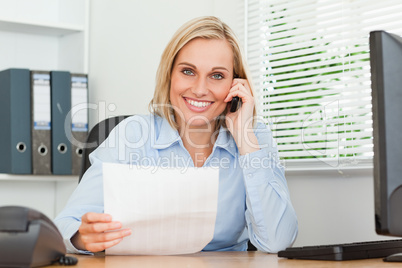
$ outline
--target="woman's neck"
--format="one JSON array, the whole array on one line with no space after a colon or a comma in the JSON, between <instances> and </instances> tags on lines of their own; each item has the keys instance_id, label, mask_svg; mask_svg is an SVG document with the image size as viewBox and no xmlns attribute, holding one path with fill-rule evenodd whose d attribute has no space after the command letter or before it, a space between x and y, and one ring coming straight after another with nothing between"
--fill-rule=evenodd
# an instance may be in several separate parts
<instances>
[{"instance_id":1,"label":"woman's neck","mask_svg":"<svg viewBox=\"0 0 402 268\"><path fill-rule=\"evenodd\" d=\"M183 124L179 128L179 133L182 139L184 146L190 154L194 163L194 166L199 167L203 166L203 165L210 154L212 153L213 147L217 137L217 133L214 126L202 127L193 127Z\"/></svg>"}]
</instances>

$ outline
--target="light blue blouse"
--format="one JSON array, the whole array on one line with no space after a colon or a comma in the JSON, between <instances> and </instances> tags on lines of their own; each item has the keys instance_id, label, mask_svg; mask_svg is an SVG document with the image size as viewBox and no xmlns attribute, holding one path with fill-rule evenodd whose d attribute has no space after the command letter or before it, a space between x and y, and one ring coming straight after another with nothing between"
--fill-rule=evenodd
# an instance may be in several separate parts
<instances>
[{"instance_id":1,"label":"light blue blouse","mask_svg":"<svg viewBox=\"0 0 402 268\"><path fill-rule=\"evenodd\" d=\"M259 143L260 150L246 155L240 155L235 142L228 130L221 128L211 154L205 162L204 166L219 166L219 182L218 207L213 240L202 250L207 251L246 251L248 239L261 251L275 253L291 245L297 236L297 218L291 202L283 168L279 163L277 148L273 140L271 132L264 123L258 123L254 131ZM91 166L86 172L61 213L56 217L55 222L63 236L68 252L73 253L88 253L77 249L70 242L71 237L77 232L81 222L81 216L88 212L95 212L102 213L104 209L102 173L102 162L108 162L137 165L183 167L195 167L192 159L183 144L178 131L174 130L164 118L152 115L135 115L124 120L111 132L109 136L90 156Z\"/></svg>"}]
</instances>

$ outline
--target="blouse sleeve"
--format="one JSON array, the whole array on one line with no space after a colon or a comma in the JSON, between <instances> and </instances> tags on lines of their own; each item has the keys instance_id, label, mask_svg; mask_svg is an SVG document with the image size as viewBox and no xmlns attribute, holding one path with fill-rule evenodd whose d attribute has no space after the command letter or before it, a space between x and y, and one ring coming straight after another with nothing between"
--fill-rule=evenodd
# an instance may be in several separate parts
<instances>
[{"instance_id":1,"label":"blouse sleeve","mask_svg":"<svg viewBox=\"0 0 402 268\"><path fill-rule=\"evenodd\" d=\"M287 183L284 174L284 169L279 162L278 151L272 137L272 133L265 124L259 123L255 131L259 144L260 150L241 156L238 160L242 162L245 187L246 189L246 208L245 215L249 237L253 245L263 252L275 253L288 247L293 243L297 235L298 229L297 219L295 211L291 203Z\"/></svg>"}]
</instances>

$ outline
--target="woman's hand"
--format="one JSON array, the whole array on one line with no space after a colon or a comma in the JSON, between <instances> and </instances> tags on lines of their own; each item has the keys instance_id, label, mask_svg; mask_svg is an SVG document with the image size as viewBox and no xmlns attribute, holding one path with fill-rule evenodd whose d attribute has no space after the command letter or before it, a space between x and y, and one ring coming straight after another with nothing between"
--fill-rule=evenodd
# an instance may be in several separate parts
<instances>
[{"instance_id":1,"label":"woman's hand","mask_svg":"<svg viewBox=\"0 0 402 268\"><path fill-rule=\"evenodd\" d=\"M228 112L226 115L226 124L229 130L234 138L240 153L242 155L255 151L259 150L258 142L256 137L253 131L253 113L255 104L254 101L254 97L251 93L251 90L248 81L245 79L241 79L238 78L234 79L230 90L228 95L224 101L229 103L232 99L232 98L237 96L241 99L242 105L237 111L232 113L228 110Z\"/></svg>"},{"instance_id":2,"label":"woman's hand","mask_svg":"<svg viewBox=\"0 0 402 268\"><path fill-rule=\"evenodd\" d=\"M112 217L108 214L100 213L89 212L82 216L82 222L77 233L73 236L71 240L74 246L78 249L85 250L93 252L97 252L102 251L115 245L122 241L123 238L131 234L131 229L121 229L122 225L119 221L112 221Z\"/></svg>"}]
</instances>

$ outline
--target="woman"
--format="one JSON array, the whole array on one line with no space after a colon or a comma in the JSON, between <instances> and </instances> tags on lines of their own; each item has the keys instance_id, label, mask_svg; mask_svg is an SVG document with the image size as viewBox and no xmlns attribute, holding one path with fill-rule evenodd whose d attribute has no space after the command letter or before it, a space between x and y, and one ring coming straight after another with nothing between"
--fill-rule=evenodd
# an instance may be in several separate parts
<instances>
[{"instance_id":1,"label":"woman","mask_svg":"<svg viewBox=\"0 0 402 268\"><path fill-rule=\"evenodd\" d=\"M227 250L246 251L248 239L260 250L266 252L276 252L285 248L292 244L297 234L297 219L291 203L283 169L279 163L276 149L270 130L263 124L254 122L255 114L254 98L244 58L240 50L238 41L230 28L215 17L201 17L188 22L177 31L163 53L157 75L157 81L154 97L150 104L152 115L144 116L137 115L126 119L113 130L107 140L91 154L91 165L63 211L55 220L64 238L68 251L78 253L101 251L117 244L125 237L131 234L132 230L122 229L122 224L113 220L111 216L103 213L102 162L112 162L139 165L146 159L148 163L161 163L161 159L169 159L169 166L193 166L198 167L216 165L220 166L219 177L218 209L213 240L203 249L207 251L222 251ZM229 108L234 97L241 99L241 107L232 113Z\"/></svg>"}]
</instances>

